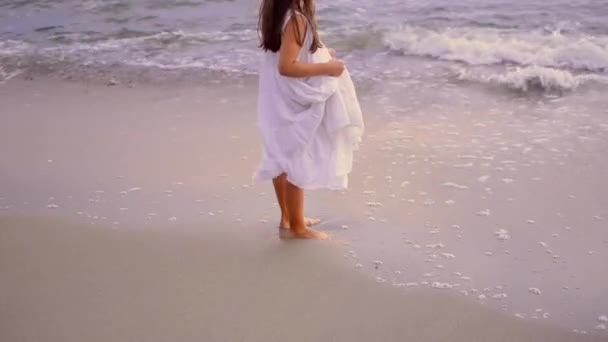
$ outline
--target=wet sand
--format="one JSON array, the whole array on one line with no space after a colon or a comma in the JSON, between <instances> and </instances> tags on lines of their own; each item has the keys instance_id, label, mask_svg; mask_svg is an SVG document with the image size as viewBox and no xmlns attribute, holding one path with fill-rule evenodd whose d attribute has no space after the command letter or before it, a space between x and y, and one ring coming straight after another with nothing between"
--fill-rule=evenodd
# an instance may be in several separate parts
<instances>
[{"instance_id":1,"label":"wet sand","mask_svg":"<svg viewBox=\"0 0 608 342\"><path fill-rule=\"evenodd\" d=\"M3 217L0 221L0 272L3 278L0 300L0 335L3 341L206 341L440 341L587 341L600 340L517 320L448 294L419 290L404 294L393 288L380 288L339 265L340 247L331 242L281 242L268 231L236 229L228 224L211 228L204 224L170 229L162 225L145 231L88 226L50 218L19 218Z\"/></svg>"},{"instance_id":2,"label":"wet sand","mask_svg":"<svg viewBox=\"0 0 608 342\"><path fill-rule=\"evenodd\" d=\"M427 107L428 98L392 104L368 90L361 91L368 132L362 149L357 155L350 190L344 193L310 192L307 198L307 212L324 220L319 228L334 236L331 243L286 243L276 240L277 209L270 184L250 184L259 154L255 117L255 82L245 80L199 85L82 83L41 78L30 82L19 78L1 86L0 167L1 262L2 285L0 331L12 341L50 341L111 340L296 340L537 341L607 340L599 319L608 313L608 301L604 263L608 250L605 174L608 164L600 155L606 144L603 134L608 127L605 117L586 116L574 99L543 100L542 112L526 99L489 99L475 103L442 93L435 106ZM453 106L448 113L444 97Z\"/></svg>"}]
</instances>

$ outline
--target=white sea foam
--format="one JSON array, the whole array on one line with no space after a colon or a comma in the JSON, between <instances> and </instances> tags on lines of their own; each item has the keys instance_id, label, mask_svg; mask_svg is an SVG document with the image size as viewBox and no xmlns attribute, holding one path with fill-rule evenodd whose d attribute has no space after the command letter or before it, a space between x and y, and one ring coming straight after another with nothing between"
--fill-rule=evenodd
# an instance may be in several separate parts
<instances>
[{"instance_id":1,"label":"white sea foam","mask_svg":"<svg viewBox=\"0 0 608 342\"><path fill-rule=\"evenodd\" d=\"M31 49L31 45L27 43L21 41L11 40L0 40L0 56L5 55L9 56L12 55L16 55L21 54L27 50Z\"/></svg>"},{"instance_id":2,"label":"white sea foam","mask_svg":"<svg viewBox=\"0 0 608 342\"><path fill-rule=\"evenodd\" d=\"M494 299L501 300L506 298L509 296L505 293L499 293L501 294L496 294L491 297Z\"/></svg>"},{"instance_id":3,"label":"white sea foam","mask_svg":"<svg viewBox=\"0 0 608 342\"><path fill-rule=\"evenodd\" d=\"M455 259L455 255L451 253L441 253L442 256L447 259Z\"/></svg>"},{"instance_id":4,"label":"white sea foam","mask_svg":"<svg viewBox=\"0 0 608 342\"><path fill-rule=\"evenodd\" d=\"M608 77L603 75L589 74L579 74L566 70L540 66L527 66L521 67L508 68L505 72L500 73L459 68L453 68L459 79L462 80L507 87L515 90L524 91L535 89L551 91L571 91L587 83L594 83L608 84Z\"/></svg>"},{"instance_id":5,"label":"white sea foam","mask_svg":"<svg viewBox=\"0 0 608 342\"><path fill-rule=\"evenodd\" d=\"M478 212L477 213L478 216L482 216L486 217L491 215L491 211L488 209L483 210Z\"/></svg>"},{"instance_id":6,"label":"white sea foam","mask_svg":"<svg viewBox=\"0 0 608 342\"><path fill-rule=\"evenodd\" d=\"M508 240L510 239L510 235L508 231L504 229L499 229L499 230L495 232L495 234L499 240L504 240L502 241Z\"/></svg>"},{"instance_id":7,"label":"white sea foam","mask_svg":"<svg viewBox=\"0 0 608 342\"><path fill-rule=\"evenodd\" d=\"M387 282L385 281L387 280L381 277L378 276L374 279L376 279L376 282L381 283Z\"/></svg>"},{"instance_id":8,"label":"white sea foam","mask_svg":"<svg viewBox=\"0 0 608 342\"><path fill-rule=\"evenodd\" d=\"M463 190L468 189L468 186L459 184L452 182L444 182L442 185L442 186L449 187L457 189L459 189Z\"/></svg>"},{"instance_id":9,"label":"white sea foam","mask_svg":"<svg viewBox=\"0 0 608 342\"><path fill-rule=\"evenodd\" d=\"M431 285L432 288L441 289L450 289L454 287L454 285L453 284L438 282L433 282Z\"/></svg>"},{"instance_id":10,"label":"white sea foam","mask_svg":"<svg viewBox=\"0 0 608 342\"><path fill-rule=\"evenodd\" d=\"M255 75L259 53L256 49L242 48L236 48L230 49L230 54L223 54L215 53L207 55L199 51L195 56L191 51L202 46L224 44L228 42L245 42L255 36L254 31L246 29L242 30L207 32L166 31L128 37L117 37L104 40L92 40L85 34L75 36L75 41L68 44L55 44L51 46L34 46L24 42L12 40L0 41L0 57L5 56L19 57L30 56L49 58L53 60L81 62L87 65L93 64L106 65L112 63L119 63L126 66L141 67L175 71L194 69ZM174 45L174 49L167 49L167 45Z\"/></svg>"},{"instance_id":11,"label":"white sea foam","mask_svg":"<svg viewBox=\"0 0 608 342\"><path fill-rule=\"evenodd\" d=\"M484 183L491 177L488 175L482 175L484 176L480 176L477 180L480 182Z\"/></svg>"},{"instance_id":12,"label":"white sea foam","mask_svg":"<svg viewBox=\"0 0 608 342\"><path fill-rule=\"evenodd\" d=\"M470 65L481 65L512 64L526 66L535 65L539 66L580 70L599 71L608 70L608 37L602 36L597 37L581 34L563 34L559 32L550 32L542 31L526 32L510 31L488 28L448 28L440 30L433 30L421 27L405 26L387 33L384 38L385 43L390 49L410 55L429 56L443 60L464 62Z\"/></svg>"}]
</instances>

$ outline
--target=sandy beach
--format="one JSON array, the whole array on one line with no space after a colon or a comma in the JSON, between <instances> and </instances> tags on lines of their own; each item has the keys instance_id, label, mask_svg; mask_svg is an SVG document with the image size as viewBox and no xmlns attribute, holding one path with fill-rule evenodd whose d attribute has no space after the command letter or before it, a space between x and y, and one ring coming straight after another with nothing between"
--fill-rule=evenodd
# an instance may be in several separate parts
<instances>
[{"instance_id":1,"label":"sandy beach","mask_svg":"<svg viewBox=\"0 0 608 342\"><path fill-rule=\"evenodd\" d=\"M307 199L307 212L324 220L319 228L333 235L330 242L291 242L278 240L276 209L270 185L250 183L259 153L255 123L255 90L250 81L198 85L116 84L66 81L42 76L33 80L17 79L1 86L0 156L0 340L6 341L427 341L607 341L601 326L607 308L605 264L608 242L604 228L607 204L601 193L607 162L593 157L605 142L601 136L603 125L573 146L562 130L561 140L545 131L551 125L583 126L586 117L549 122L525 132L514 114L501 123L498 110L476 117L478 108L457 109L448 117L430 110L412 115L399 119L376 109L369 96L362 96L362 104L369 115L367 139L357 158L350 190L344 193L310 192ZM587 153L566 154L568 148ZM528 135L547 140L532 142ZM545 150L545 142L559 152Z\"/></svg>"},{"instance_id":2,"label":"sandy beach","mask_svg":"<svg viewBox=\"0 0 608 342\"><path fill-rule=\"evenodd\" d=\"M331 243L278 241L269 230L254 224L245 231L229 223L218 224L211 230L207 223L169 228L163 225L147 230L115 229L105 226L92 227L47 217L25 218L3 217L0 221L0 270L3 279L0 300L0 333L3 341L283 341L441 341L598 341L606 339L586 337L536 323L521 321L450 295L429 290L418 290L405 294L394 288L381 288L340 266L341 246Z\"/></svg>"}]
</instances>

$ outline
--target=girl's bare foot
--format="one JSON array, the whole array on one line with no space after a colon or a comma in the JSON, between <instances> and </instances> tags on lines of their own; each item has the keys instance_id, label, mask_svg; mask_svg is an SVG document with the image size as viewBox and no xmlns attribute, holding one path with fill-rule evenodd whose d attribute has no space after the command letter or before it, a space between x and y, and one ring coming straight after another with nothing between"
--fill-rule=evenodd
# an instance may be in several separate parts
<instances>
[{"instance_id":1,"label":"girl's bare foot","mask_svg":"<svg viewBox=\"0 0 608 342\"><path fill-rule=\"evenodd\" d=\"M305 218L304 221L307 227L313 226L318 224L322 221L320 219L312 218ZM288 228L289 230L289 221L287 220L281 220L281 222L279 228L287 230Z\"/></svg>"},{"instance_id":2,"label":"girl's bare foot","mask_svg":"<svg viewBox=\"0 0 608 342\"><path fill-rule=\"evenodd\" d=\"M286 239L308 239L325 240L329 238L329 235L323 232L318 231L308 228L297 230L298 231L291 229L285 230L280 233L280 237Z\"/></svg>"},{"instance_id":3,"label":"girl's bare foot","mask_svg":"<svg viewBox=\"0 0 608 342\"><path fill-rule=\"evenodd\" d=\"M322 221L321 220L316 218L305 218L305 222L306 226L310 227L318 224Z\"/></svg>"}]
</instances>

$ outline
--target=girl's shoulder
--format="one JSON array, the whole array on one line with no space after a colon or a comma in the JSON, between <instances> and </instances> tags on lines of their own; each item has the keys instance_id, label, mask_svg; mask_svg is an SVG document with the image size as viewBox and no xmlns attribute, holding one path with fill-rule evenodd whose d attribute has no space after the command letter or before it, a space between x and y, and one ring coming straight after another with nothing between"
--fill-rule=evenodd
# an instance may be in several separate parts
<instances>
[{"instance_id":1,"label":"girl's shoulder","mask_svg":"<svg viewBox=\"0 0 608 342\"><path fill-rule=\"evenodd\" d=\"M282 29L283 31L292 18L297 17L299 22L306 24L308 26L309 22L308 18L301 12L296 10L289 10L285 15L284 21L283 22Z\"/></svg>"}]
</instances>

